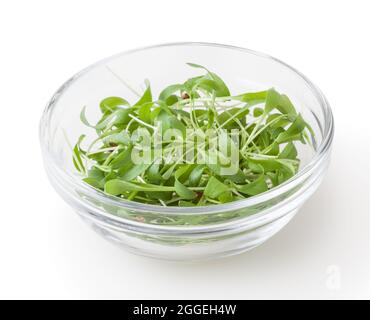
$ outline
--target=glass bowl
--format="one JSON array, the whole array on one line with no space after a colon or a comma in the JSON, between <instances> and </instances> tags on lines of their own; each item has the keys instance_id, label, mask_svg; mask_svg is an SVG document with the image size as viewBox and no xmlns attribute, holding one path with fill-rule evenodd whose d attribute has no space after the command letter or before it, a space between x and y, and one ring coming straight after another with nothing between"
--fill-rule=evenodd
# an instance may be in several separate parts
<instances>
[{"instance_id":1,"label":"glass bowl","mask_svg":"<svg viewBox=\"0 0 370 320\"><path fill-rule=\"evenodd\" d=\"M175 43L148 47L125 52L103 60L86 68L64 83L51 99L45 110L40 123L40 137L45 168L52 185L89 226L105 238L137 254L169 260L199 260L234 255L258 246L284 227L302 205L318 187L328 166L333 132L333 117L329 106L321 91L303 75L283 62L266 55L249 50L225 45L204 43ZM273 87L289 96L298 110L313 129L315 136L310 138L314 148L301 144L298 148L301 164L299 172L288 181L262 194L242 200L220 205L192 207L164 207L138 203L109 196L84 183L73 167L71 143L75 144L80 134L86 133L88 139L94 139L94 131L81 124L79 113L85 105L88 118L93 121L99 118L99 101L108 96L121 96L130 101L136 99L129 87L137 89L143 88L143 79L149 79L155 96L168 84L181 82L194 75L194 69L187 67L186 62L201 64L220 75L233 93L263 90Z\"/></svg>"}]
</instances>

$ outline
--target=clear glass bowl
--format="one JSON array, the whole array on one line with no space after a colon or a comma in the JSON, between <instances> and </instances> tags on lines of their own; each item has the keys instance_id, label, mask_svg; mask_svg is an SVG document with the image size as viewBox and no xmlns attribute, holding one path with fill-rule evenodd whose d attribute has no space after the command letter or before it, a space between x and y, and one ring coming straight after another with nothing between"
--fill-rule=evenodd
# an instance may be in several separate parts
<instances>
[{"instance_id":1,"label":"clear glass bowl","mask_svg":"<svg viewBox=\"0 0 370 320\"><path fill-rule=\"evenodd\" d=\"M40 123L40 137L45 168L51 182L59 194L65 199L87 224L104 237L135 253L152 257L173 260L198 260L233 255L253 248L261 244L281 229L318 187L328 166L333 132L333 118L329 105L319 89L300 73L284 63L269 56L249 50L225 45L202 43L175 43L149 47L125 52L101 61L83 70L64 83L51 99L45 110ZM299 173L283 184L260 195L226 204L200 207L162 207L121 200L98 191L83 182L72 165L71 143L75 143L81 133L87 133L88 139L94 139L95 133L81 123L79 115L83 106L87 106L87 117L93 121L99 118L99 101L108 96L121 96L130 101L136 100L126 84L134 88L142 88L144 79L149 79L155 96L168 84L181 82L194 75L194 69L188 67L185 62L192 62L204 65L221 76L229 86L232 93L263 90L273 87L289 96L299 111L313 128L316 136L312 137L313 149L300 144L297 150L302 161Z\"/></svg>"}]
</instances>

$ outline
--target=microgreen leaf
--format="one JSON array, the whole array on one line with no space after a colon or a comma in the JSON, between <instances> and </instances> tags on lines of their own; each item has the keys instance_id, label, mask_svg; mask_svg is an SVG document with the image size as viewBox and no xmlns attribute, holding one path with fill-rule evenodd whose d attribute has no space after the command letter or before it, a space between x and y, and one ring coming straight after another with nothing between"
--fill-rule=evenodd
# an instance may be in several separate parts
<instances>
[{"instance_id":1,"label":"microgreen leaf","mask_svg":"<svg viewBox=\"0 0 370 320\"><path fill-rule=\"evenodd\" d=\"M296 148L292 142L289 142L284 148L280 154L279 153L279 158L282 159L296 159L298 153Z\"/></svg>"},{"instance_id":2,"label":"microgreen leaf","mask_svg":"<svg viewBox=\"0 0 370 320\"><path fill-rule=\"evenodd\" d=\"M109 194L114 195L124 194L125 192L138 191L152 192L165 191L175 191L175 187L163 186L159 186L151 184L135 183L122 180L118 179L112 179L105 184L105 192Z\"/></svg>"},{"instance_id":3,"label":"microgreen leaf","mask_svg":"<svg viewBox=\"0 0 370 320\"><path fill-rule=\"evenodd\" d=\"M138 110L138 115L139 119L140 119L146 123L150 123L149 124L152 122L151 113L151 109L153 105L153 103L152 102L148 102L146 103L141 105L139 111Z\"/></svg>"},{"instance_id":4,"label":"microgreen leaf","mask_svg":"<svg viewBox=\"0 0 370 320\"><path fill-rule=\"evenodd\" d=\"M128 163L129 161L130 163L132 149L132 145L129 145L128 148L124 149L123 151L116 155L116 156L110 163L110 167L111 165L112 169L118 169L122 167L123 165Z\"/></svg>"},{"instance_id":5,"label":"microgreen leaf","mask_svg":"<svg viewBox=\"0 0 370 320\"><path fill-rule=\"evenodd\" d=\"M297 115L294 121L285 132L281 133L276 139L277 143L282 143L301 139L301 134L306 126L306 124L301 115L299 115L301 114Z\"/></svg>"},{"instance_id":6,"label":"microgreen leaf","mask_svg":"<svg viewBox=\"0 0 370 320\"><path fill-rule=\"evenodd\" d=\"M120 179L128 181L130 181L134 179L141 174L146 171L146 170L150 165L151 164L142 163L140 164L139 164L132 166L132 168L124 172L120 177Z\"/></svg>"},{"instance_id":7,"label":"microgreen leaf","mask_svg":"<svg viewBox=\"0 0 370 320\"><path fill-rule=\"evenodd\" d=\"M175 182L175 190L178 195L183 199L187 199L190 200L195 198L196 196L196 194L192 191L186 187L180 182L176 179Z\"/></svg>"},{"instance_id":8,"label":"microgreen leaf","mask_svg":"<svg viewBox=\"0 0 370 320\"><path fill-rule=\"evenodd\" d=\"M73 162L76 169L81 173L85 173L86 171L84 164L82 160L82 156L84 153L81 148L80 145L82 141L85 137L85 135L81 135L78 140L74 148L73 149Z\"/></svg>"},{"instance_id":9,"label":"microgreen leaf","mask_svg":"<svg viewBox=\"0 0 370 320\"><path fill-rule=\"evenodd\" d=\"M283 94L284 95L280 95L280 98L278 103L277 108L280 112L284 114L295 115L296 113L296 111L293 105L290 100L287 96Z\"/></svg>"},{"instance_id":10,"label":"microgreen leaf","mask_svg":"<svg viewBox=\"0 0 370 320\"><path fill-rule=\"evenodd\" d=\"M134 105L134 107L136 107L144 104L145 103L152 102L152 94L150 85L148 81L146 83L146 89L141 97Z\"/></svg>"},{"instance_id":11,"label":"microgreen leaf","mask_svg":"<svg viewBox=\"0 0 370 320\"><path fill-rule=\"evenodd\" d=\"M87 119L86 116L86 106L84 106L81 111L80 114L80 119L82 123L89 127L95 128L94 127L96 126L91 125Z\"/></svg>"},{"instance_id":12,"label":"microgreen leaf","mask_svg":"<svg viewBox=\"0 0 370 320\"><path fill-rule=\"evenodd\" d=\"M88 172L88 176L82 180L94 187L98 189L104 188L104 183L105 177L104 172L99 169L95 167L92 167Z\"/></svg>"},{"instance_id":13,"label":"microgreen leaf","mask_svg":"<svg viewBox=\"0 0 370 320\"><path fill-rule=\"evenodd\" d=\"M267 94L267 91L259 91L261 92L246 93L236 96L233 97L233 99L248 103L249 106L265 102Z\"/></svg>"},{"instance_id":14,"label":"microgreen leaf","mask_svg":"<svg viewBox=\"0 0 370 320\"><path fill-rule=\"evenodd\" d=\"M129 108L127 109L118 109L112 112L112 113L107 114L106 113L104 118L102 118L102 121L99 121L95 128L101 130L105 129L107 126L111 127L115 125L121 125L128 124L128 123L131 119L129 116L132 110Z\"/></svg>"},{"instance_id":15,"label":"microgreen leaf","mask_svg":"<svg viewBox=\"0 0 370 320\"><path fill-rule=\"evenodd\" d=\"M180 84L175 84L167 87L163 90L161 92L159 96L159 100L166 102L168 105L168 101L167 101L174 93L179 92L184 89L184 85Z\"/></svg>"},{"instance_id":16,"label":"microgreen leaf","mask_svg":"<svg viewBox=\"0 0 370 320\"><path fill-rule=\"evenodd\" d=\"M151 164L146 173L147 173L147 179L150 183L159 184L163 180L161 175L160 172L160 165L156 163L152 163L154 164Z\"/></svg>"},{"instance_id":17,"label":"microgreen leaf","mask_svg":"<svg viewBox=\"0 0 370 320\"><path fill-rule=\"evenodd\" d=\"M233 201L234 199L231 191L228 191L223 193L218 196L218 200L222 203L225 203Z\"/></svg>"},{"instance_id":18,"label":"microgreen leaf","mask_svg":"<svg viewBox=\"0 0 370 320\"><path fill-rule=\"evenodd\" d=\"M111 134L103 138L104 143L109 144L119 144L128 145L130 142L130 137L127 132L123 131L120 132Z\"/></svg>"},{"instance_id":19,"label":"microgreen leaf","mask_svg":"<svg viewBox=\"0 0 370 320\"><path fill-rule=\"evenodd\" d=\"M120 106L130 106L128 101L120 97L116 97L112 96L113 97L108 97L102 100L100 104L100 108L102 113L104 114L106 112L110 112L110 113L117 109Z\"/></svg>"},{"instance_id":20,"label":"microgreen leaf","mask_svg":"<svg viewBox=\"0 0 370 320\"><path fill-rule=\"evenodd\" d=\"M267 91L265 107L264 111L266 115L267 114L270 113L272 110L278 106L280 99L280 94L274 89L272 88Z\"/></svg>"},{"instance_id":21,"label":"microgreen leaf","mask_svg":"<svg viewBox=\"0 0 370 320\"><path fill-rule=\"evenodd\" d=\"M253 196L264 192L268 190L268 188L264 175L259 175L261 176L254 181L248 184L242 185L238 185L236 186L238 191L249 196Z\"/></svg>"},{"instance_id":22,"label":"microgreen leaf","mask_svg":"<svg viewBox=\"0 0 370 320\"><path fill-rule=\"evenodd\" d=\"M195 186L199 184L203 173L206 168L206 166L204 165L197 165L191 172L189 176L189 182L190 186Z\"/></svg>"},{"instance_id":23,"label":"microgreen leaf","mask_svg":"<svg viewBox=\"0 0 370 320\"><path fill-rule=\"evenodd\" d=\"M197 84L198 85L203 82L204 86L204 88L211 88L215 91L215 95L218 97L230 96L230 92L228 88L222 79L214 73L209 71L208 69L198 64L190 63L186 63L190 66L195 68L199 68L203 69L207 71L207 74L204 79L203 77L196 80ZM212 80L212 82L206 82L206 79Z\"/></svg>"},{"instance_id":24,"label":"microgreen leaf","mask_svg":"<svg viewBox=\"0 0 370 320\"><path fill-rule=\"evenodd\" d=\"M204 191L204 195L207 197L214 199L215 199L223 193L228 191L231 189L216 178L212 176L211 176Z\"/></svg>"},{"instance_id":25,"label":"microgreen leaf","mask_svg":"<svg viewBox=\"0 0 370 320\"><path fill-rule=\"evenodd\" d=\"M289 98L285 95L280 95L274 88L270 88L267 92L265 108L265 112L266 114L270 112L274 109L276 108L278 110L283 114L292 115L296 115L296 111L294 107Z\"/></svg>"},{"instance_id":26,"label":"microgreen leaf","mask_svg":"<svg viewBox=\"0 0 370 320\"><path fill-rule=\"evenodd\" d=\"M226 124L235 121L235 119L244 119L249 112L249 107L248 105L241 108L233 108L225 111L218 115L218 120L220 124L224 126Z\"/></svg>"},{"instance_id":27,"label":"microgreen leaf","mask_svg":"<svg viewBox=\"0 0 370 320\"><path fill-rule=\"evenodd\" d=\"M189 170L192 167L189 165L185 165L176 171L175 176L175 190L178 195L183 199L190 200L195 198L196 194L192 191L186 187L180 182L180 178L187 174Z\"/></svg>"}]
</instances>

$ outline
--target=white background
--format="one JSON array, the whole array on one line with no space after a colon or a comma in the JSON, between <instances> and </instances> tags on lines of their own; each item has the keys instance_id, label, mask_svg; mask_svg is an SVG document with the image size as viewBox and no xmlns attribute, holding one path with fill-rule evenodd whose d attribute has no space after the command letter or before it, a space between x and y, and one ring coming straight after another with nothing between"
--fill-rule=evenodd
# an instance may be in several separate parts
<instances>
[{"instance_id":1,"label":"white background","mask_svg":"<svg viewBox=\"0 0 370 320\"><path fill-rule=\"evenodd\" d=\"M369 43L370 23L368 1L232 1L108 1L23 1L13 0L0 3L0 130L2 141L0 161L1 188L0 231L0 298L159 298L241 298L370 298L370 102L370 48ZM322 89L332 106L336 124L336 130L331 167L320 189L305 205L291 223L271 240L251 252L224 260L197 264L168 263L134 256L108 243L86 227L50 186L43 171L38 138L38 122L45 104L60 84L80 69L102 58L131 48L172 41L203 41L231 44L264 52L288 62L306 75Z\"/></svg>"}]
</instances>

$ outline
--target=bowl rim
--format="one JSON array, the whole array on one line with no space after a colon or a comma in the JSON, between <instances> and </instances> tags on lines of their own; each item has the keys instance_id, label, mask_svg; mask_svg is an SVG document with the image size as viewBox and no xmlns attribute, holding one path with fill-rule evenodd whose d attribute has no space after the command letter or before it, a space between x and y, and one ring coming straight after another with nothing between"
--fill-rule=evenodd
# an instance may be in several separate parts
<instances>
[{"instance_id":1,"label":"bowl rim","mask_svg":"<svg viewBox=\"0 0 370 320\"><path fill-rule=\"evenodd\" d=\"M64 83L53 95L46 107L41 118L39 128L39 135L42 151L51 163L60 176L71 184L99 200L109 204L123 209L162 214L175 215L191 215L219 213L232 211L260 204L275 197L280 195L294 187L311 175L315 170L330 148L333 139L334 131L334 120L331 108L326 98L318 87L311 82L307 77L297 70L286 63L278 59L264 53L236 46L209 42L172 42L141 47L121 52L100 60L81 70ZM58 101L65 91L78 79L91 70L119 57L147 50L164 47L171 47L173 46L197 46L220 47L226 49L239 51L250 54L273 61L288 69L300 77L306 84L318 101L322 110L324 117L324 129L322 133L323 137L321 142L311 160L294 176L282 184L256 196L223 204L194 207L166 207L157 205L145 204L133 201L122 199L108 195L103 192L92 187L84 182L78 177L67 172L54 161L54 157L46 146L47 142L47 138L45 133L48 123L48 119ZM130 221L130 220L98 210L104 215L110 218L116 218L122 221Z\"/></svg>"}]
</instances>

